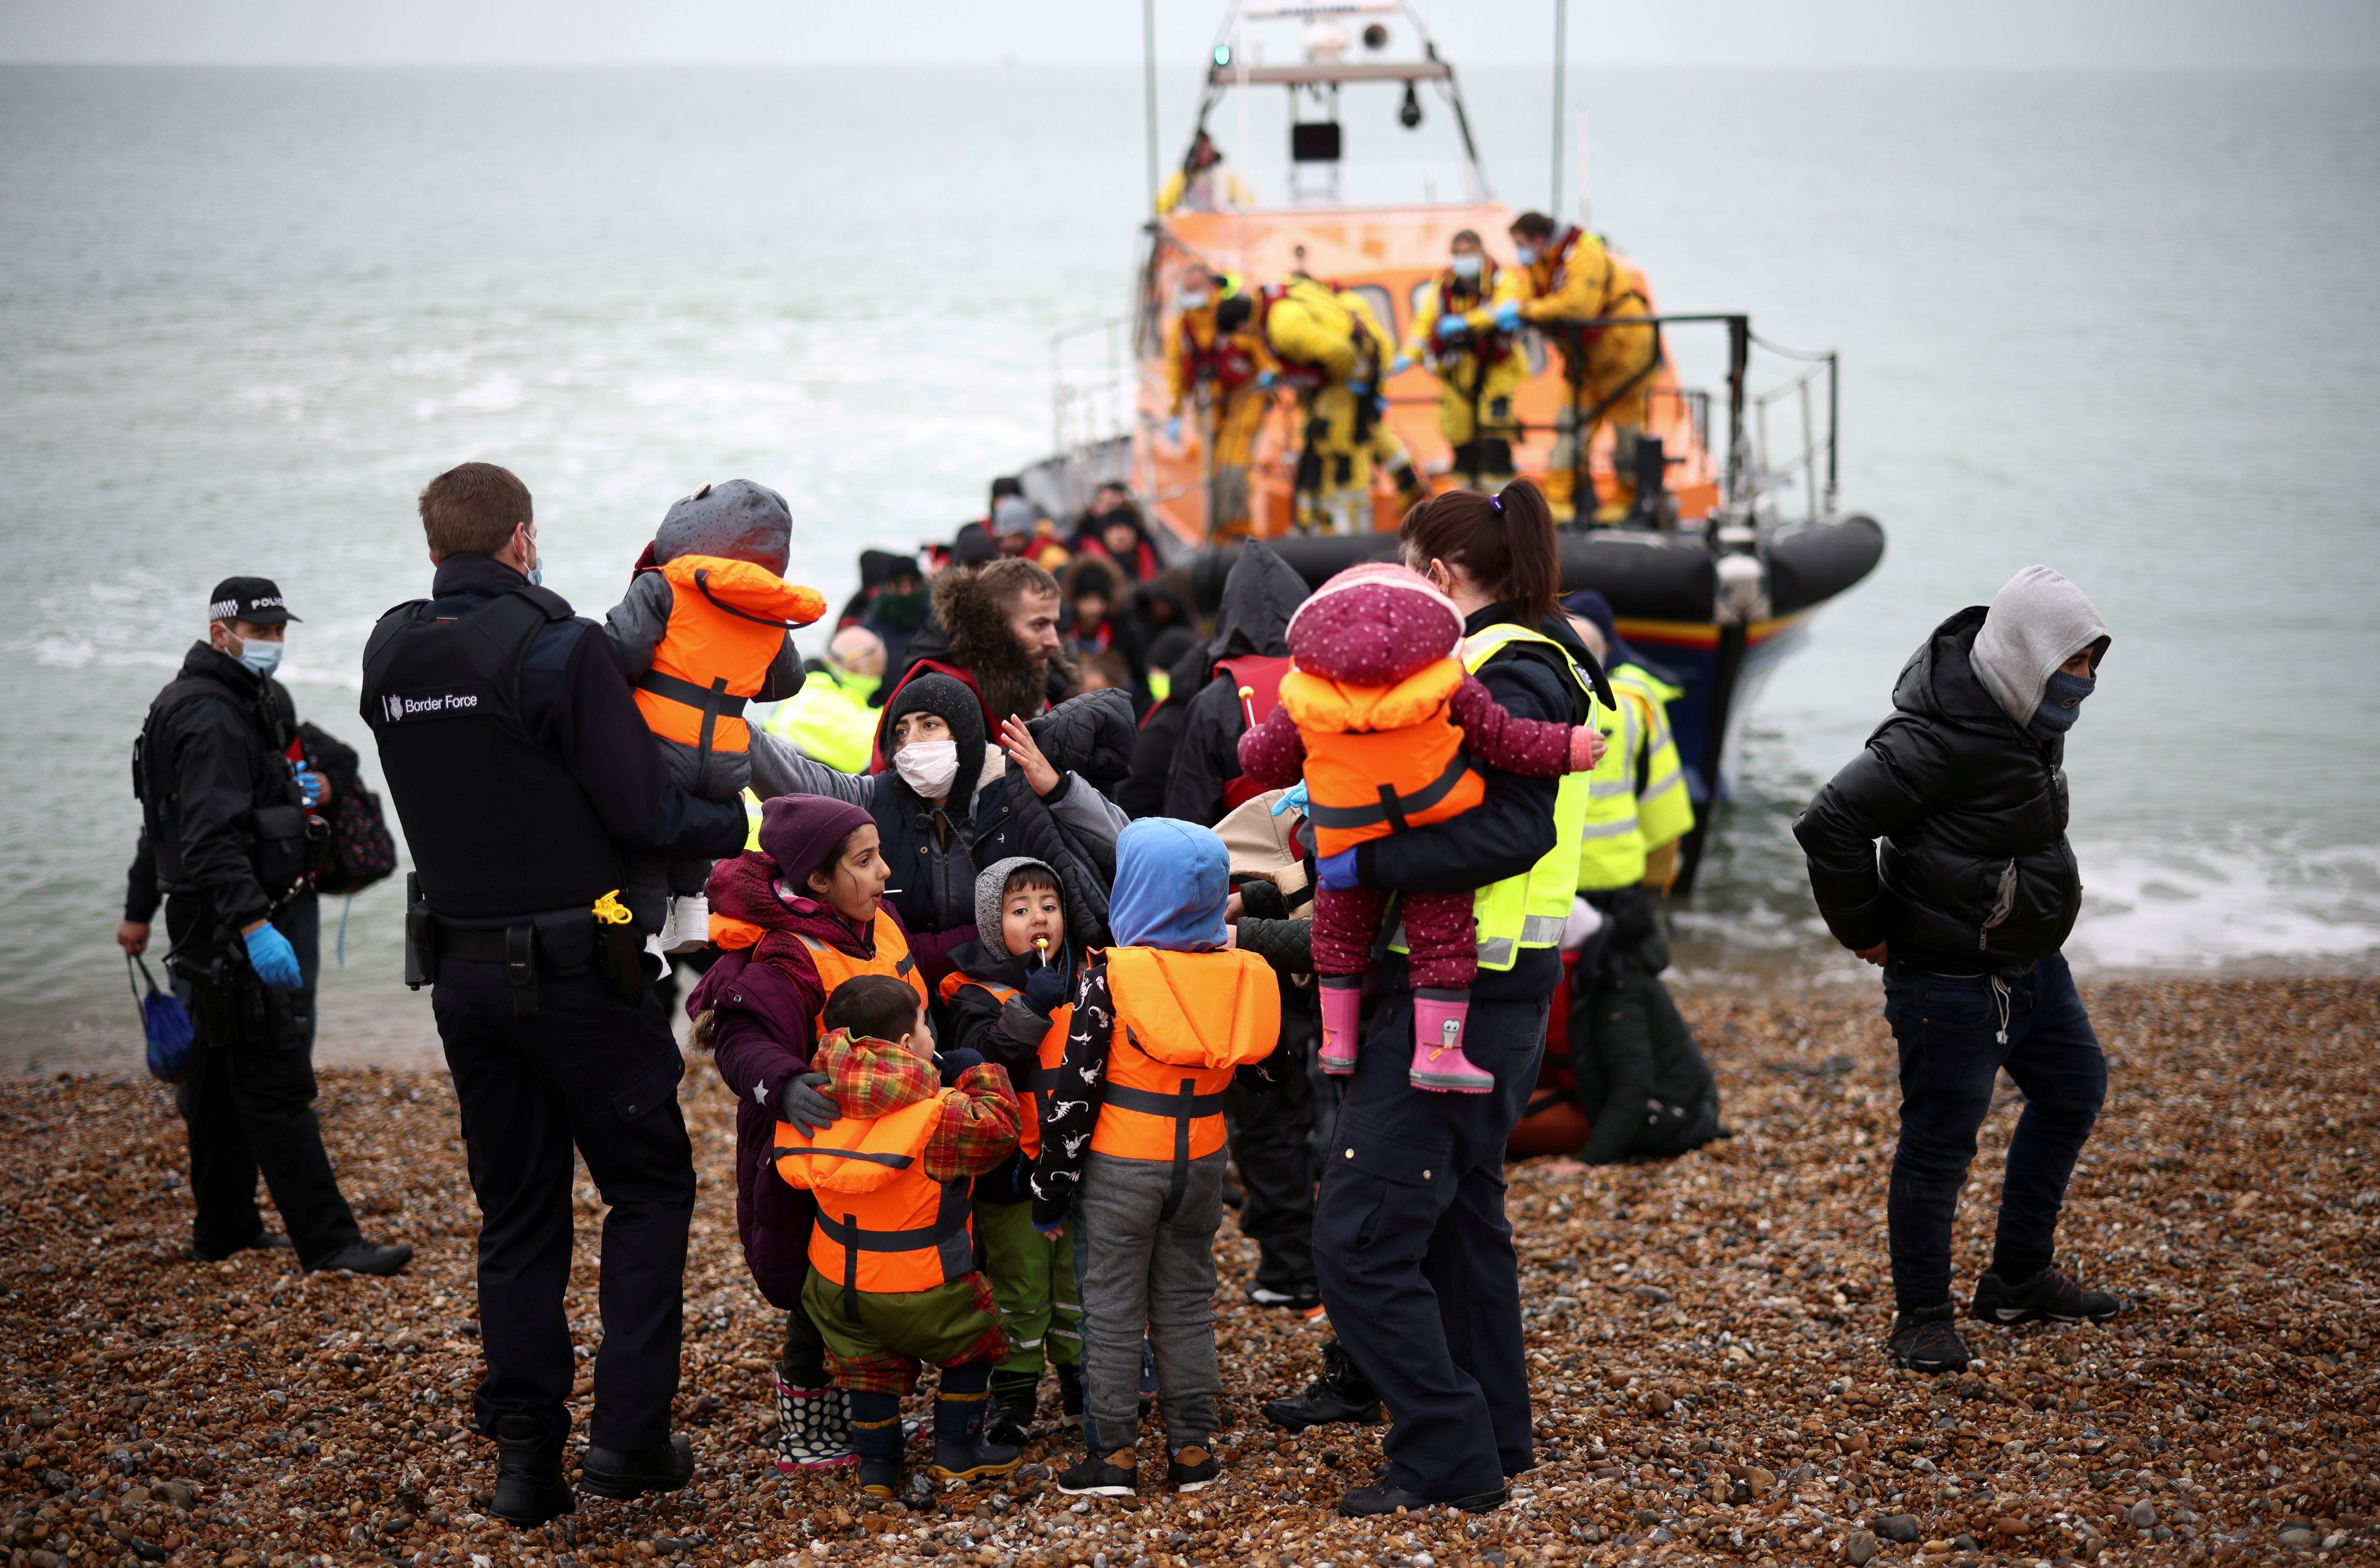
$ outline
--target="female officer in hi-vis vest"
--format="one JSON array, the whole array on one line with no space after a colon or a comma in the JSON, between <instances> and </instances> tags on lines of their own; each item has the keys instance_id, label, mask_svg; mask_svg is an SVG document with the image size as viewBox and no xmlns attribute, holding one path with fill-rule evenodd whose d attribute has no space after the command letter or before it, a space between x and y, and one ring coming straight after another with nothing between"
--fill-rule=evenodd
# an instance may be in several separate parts
<instances>
[{"instance_id":1,"label":"female officer in hi-vis vest","mask_svg":"<svg viewBox=\"0 0 2380 1568\"><path fill-rule=\"evenodd\" d=\"M1536 1080L1550 996L1561 974L1558 944L1573 893L1586 774L1558 780L1489 772L1484 801L1458 819L1372 840L1318 866L1324 884L1473 893L1479 954L1469 1019L1469 1054L1496 1077L1496 1092L1479 1095L1427 1094L1409 1086L1413 995L1396 975L1371 1019L1326 1159L1314 1230L1323 1298L1350 1363L1325 1375L1367 1381L1391 1414L1386 1479L1349 1492L1340 1512L1354 1516L1439 1504L1480 1511L1503 1501L1505 1478L1532 1464L1530 1413L1515 1254L1503 1209L1504 1141ZM1451 599L1464 619L1463 662L1512 715L1548 722L1585 723L1605 684L1591 657L1553 613L1560 574L1552 522L1542 492L1524 480L1490 497L1451 491L1414 508L1400 529L1402 559ZM1343 1389L1309 1391L1308 1397L1344 1398Z\"/></svg>"}]
</instances>

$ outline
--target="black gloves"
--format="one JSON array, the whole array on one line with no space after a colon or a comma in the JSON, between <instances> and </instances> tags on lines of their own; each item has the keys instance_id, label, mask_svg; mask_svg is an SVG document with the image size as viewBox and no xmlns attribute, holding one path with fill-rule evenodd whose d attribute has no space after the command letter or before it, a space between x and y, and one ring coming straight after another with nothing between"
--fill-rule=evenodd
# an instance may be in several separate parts
<instances>
[{"instance_id":1,"label":"black gloves","mask_svg":"<svg viewBox=\"0 0 2380 1568\"><path fill-rule=\"evenodd\" d=\"M1065 1001L1067 978L1064 967L1057 964L1048 964L1030 972L1023 989L1023 999L1037 1012L1046 1016Z\"/></svg>"}]
</instances>

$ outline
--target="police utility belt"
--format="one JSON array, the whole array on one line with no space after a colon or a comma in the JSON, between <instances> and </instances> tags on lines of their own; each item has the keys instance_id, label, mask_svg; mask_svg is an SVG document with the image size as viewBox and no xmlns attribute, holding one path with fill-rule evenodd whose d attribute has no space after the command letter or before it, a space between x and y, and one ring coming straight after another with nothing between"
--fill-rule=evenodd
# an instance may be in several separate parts
<instances>
[{"instance_id":1,"label":"police utility belt","mask_svg":"<svg viewBox=\"0 0 2380 1568\"><path fill-rule=\"evenodd\" d=\"M418 873L407 873L405 959L405 982L415 991L436 982L441 963L450 960L503 964L510 982L515 1018L539 1016L540 974L570 978L596 971L613 994L627 1000L640 995L648 981L643 966L644 939L613 898L595 906L524 914L500 926L458 924L438 918L421 893Z\"/></svg>"}]
</instances>

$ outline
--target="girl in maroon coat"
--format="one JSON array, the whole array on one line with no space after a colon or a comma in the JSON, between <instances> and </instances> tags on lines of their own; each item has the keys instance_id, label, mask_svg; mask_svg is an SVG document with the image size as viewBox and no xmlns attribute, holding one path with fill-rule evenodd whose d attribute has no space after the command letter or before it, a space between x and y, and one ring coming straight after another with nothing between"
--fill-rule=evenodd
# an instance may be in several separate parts
<instances>
[{"instance_id":1,"label":"girl in maroon coat","mask_svg":"<svg viewBox=\"0 0 2380 1568\"><path fill-rule=\"evenodd\" d=\"M874 923L880 908L898 923L880 896L889 878L871 816L856 806L818 796L795 795L768 801L759 833L761 849L717 864L708 887L711 914L759 929L759 943L724 953L687 999L698 1044L713 1050L716 1070L737 1099L736 1171L738 1230L747 1264L763 1296L787 1314L785 1343L775 1382L779 1427L776 1465L782 1472L851 1463L844 1395L829 1384L823 1364L824 1343L799 1305L816 1204L813 1196L775 1178L768 1160L780 1119L820 1128L834 1121L838 1109L819 1088L826 1076L809 1070L825 987L801 938L808 937L856 958L872 958Z\"/></svg>"}]
</instances>

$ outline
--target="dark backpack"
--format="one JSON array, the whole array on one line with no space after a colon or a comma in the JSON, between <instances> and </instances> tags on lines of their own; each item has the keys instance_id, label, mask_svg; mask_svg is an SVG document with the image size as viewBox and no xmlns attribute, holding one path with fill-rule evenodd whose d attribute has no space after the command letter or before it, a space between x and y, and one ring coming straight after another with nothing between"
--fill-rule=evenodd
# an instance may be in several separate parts
<instances>
[{"instance_id":1,"label":"dark backpack","mask_svg":"<svg viewBox=\"0 0 2380 1568\"><path fill-rule=\"evenodd\" d=\"M310 723L300 723L298 734L310 768L322 775L333 790L326 816L331 835L324 867L315 880L316 889L327 894L352 894L389 876L396 867L396 854L379 796L363 785L356 751Z\"/></svg>"}]
</instances>

